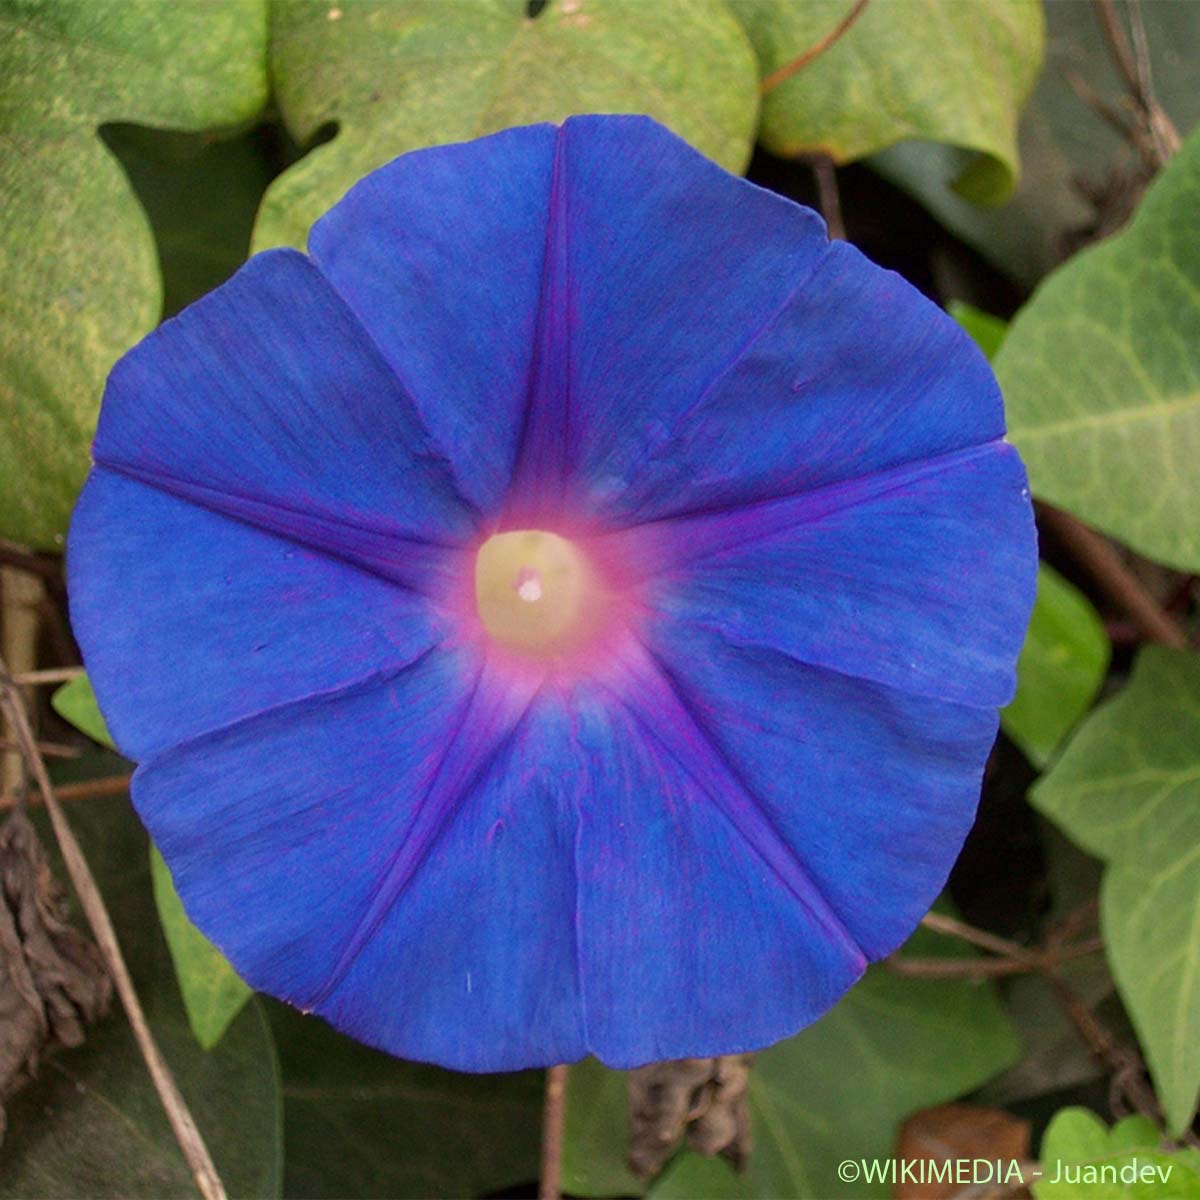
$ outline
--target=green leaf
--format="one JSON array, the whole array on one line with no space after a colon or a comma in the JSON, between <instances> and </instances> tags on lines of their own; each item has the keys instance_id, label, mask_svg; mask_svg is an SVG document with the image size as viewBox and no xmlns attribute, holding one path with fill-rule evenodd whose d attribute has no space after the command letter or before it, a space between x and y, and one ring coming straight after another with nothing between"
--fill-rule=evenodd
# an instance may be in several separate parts
<instances>
[{"instance_id":1,"label":"green leaf","mask_svg":"<svg viewBox=\"0 0 1200 1200\"><path fill-rule=\"evenodd\" d=\"M163 286L162 317L170 317L226 280L245 261L259 204L273 172L262 150L259 129L216 141L211 134L176 133L120 124L105 128L105 143L117 155L151 223L159 256Z\"/></svg>"},{"instance_id":2,"label":"green leaf","mask_svg":"<svg viewBox=\"0 0 1200 1200\"><path fill-rule=\"evenodd\" d=\"M96 697L87 675L79 675L57 689L51 699L52 706L60 716L100 744L113 749L114 744L98 705Z\"/></svg>"},{"instance_id":3,"label":"green leaf","mask_svg":"<svg viewBox=\"0 0 1200 1200\"><path fill-rule=\"evenodd\" d=\"M151 874L158 915L168 944L191 1027L199 1043L207 1050L217 1044L252 992L217 949L189 920L176 891L169 870L156 849L151 847ZM98 707L94 693L86 675L81 675L59 688L52 697L52 705L60 715L100 743L112 747L113 743Z\"/></svg>"},{"instance_id":4,"label":"green leaf","mask_svg":"<svg viewBox=\"0 0 1200 1200\"><path fill-rule=\"evenodd\" d=\"M605 1067L594 1059L589 1058L571 1067L567 1092L562 1164L563 1190L571 1194L585 1196L642 1195L647 1183L632 1173L626 1162L629 1116L625 1074Z\"/></svg>"},{"instance_id":5,"label":"green leaf","mask_svg":"<svg viewBox=\"0 0 1200 1200\"><path fill-rule=\"evenodd\" d=\"M1023 455L1034 492L1150 557L1185 570L1200 568L1200 473L1194 468L1200 451L1200 238L1200 135L1195 134L1149 189L1132 224L1122 233L1079 254L1045 281L1014 321L994 364L1007 404L1010 437Z\"/></svg>"},{"instance_id":6,"label":"green leaf","mask_svg":"<svg viewBox=\"0 0 1200 1200\"><path fill-rule=\"evenodd\" d=\"M921 142L898 145L873 158L871 166L919 199L939 220L1009 276L1030 288L1062 260L1097 219L1089 190L1117 199L1141 166L1131 146L1071 86L1070 78L1081 78L1113 108L1124 109L1128 103L1126 86L1117 74L1093 4L1057 2L1045 5L1047 62L1018 127L1021 178L1012 200L1000 208L984 209L963 199L950 189L957 165L954 149ZM1178 128L1186 134L1200 119L1200 90L1195 85L1195 62L1182 48L1200 44L1200 5L1189 3L1155 3L1140 6L1140 18L1145 25L1155 93Z\"/></svg>"},{"instance_id":7,"label":"green leaf","mask_svg":"<svg viewBox=\"0 0 1200 1200\"><path fill-rule=\"evenodd\" d=\"M749 1200L754 1195L749 1177L744 1174L738 1174L727 1160L721 1157L710 1158L686 1149L674 1158L655 1181L647 1194L650 1200Z\"/></svg>"},{"instance_id":8,"label":"green leaf","mask_svg":"<svg viewBox=\"0 0 1200 1200\"><path fill-rule=\"evenodd\" d=\"M1048 566L1041 565L1038 572L1037 595L1028 632L1018 663L1018 691L1012 703L1000 713L1004 731L1020 747L1032 764L1043 769L1068 733L1089 709L1107 673L1111 647L1100 618L1086 598Z\"/></svg>"},{"instance_id":9,"label":"green leaf","mask_svg":"<svg viewBox=\"0 0 1200 1200\"><path fill-rule=\"evenodd\" d=\"M1127 1117L1109 1130L1095 1114L1083 1108L1068 1108L1056 1113L1044 1135L1040 1159L1041 1181L1033 1184L1035 1200L1077 1200L1084 1195L1093 1200L1200 1200L1200 1151L1184 1150L1172 1153L1162 1150L1160 1133L1149 1119L1139 1116Z\"/></svg>"},{"instance_id":10,"label":"green leaf","mask_svg":"<svg viewBox=\"0 0 1200 1200\"><path fill-rule=\"evenodd\" d=\"M751 1069L749 1094L754 1147L744 1190L754 1196L814 1200L846 1192L835 1170L845 1158L887 1157L900 1122L913 1111L952 1099L977 1087L1016 1059L1020 1044L992 989L975 983L902 977L878 965L825 1017L796 1036L758 1054ZM574 1067L568 1087L568 1122L563 1161L575 1164L563 1186L578 1195L638 1194L645 1186L620 1179L628 1133L623 1076L592 1064L584 1071ZM683 1182L668 1175L656 1185L655 1195L681 1195L689 1186L717 1187L722 1175L679 1163ZM970 954L969 950L926 930L918 930L905 949L916 954ZM863 1184L855 1197L888 1197L887 1184ZM737 1190L726 1195L742 1195L744 1185L734 1178ZM574 1144L584 1130L588 1137Z\"/></svg>"},{"instance_id":11,"label":"green leaf","mask_svg":"<svg viewBox=\"0 0 1200 1200\"><path fill-rule=\"evenodd\" d=\"M282 1129L278 1072L270 1032L258 1003L248 1004L216 1049L206 1053L195 1042L175 983L168 950L154 918L146 838L125 797L95 799L71 808L70 820L102 890L151 1029L196 1120L231 1196L271 1197L280 1195ZM85 1045L44 1060L38 1079L7 1103L9 1126L0 1160L0 1197L85 1197L118 1196L132 1200L195 1195L195 1185L169 1127L121 1007L115 999L109 1017L89 1029ZM114 757L99 753L93 761L110 771ZM48 848L53 839L43 821L39 827Z\"/></svg>"},{"instance_id":12,"label":"green leaf","mask_svg":"<svg viewBox=\"0 0 1200 1200\"><path fill-rule=\"evenodd\" d=\"M1023 0L909 0L905 3L870 3L839 41L764 95L761 138L766 148L784 157L825 152L842 164L913 138L953 147L955 188L976 202L999 203L1012 192L1018 169L1016 134L1018 114L1035 83L1042 60L1043 22L1040 4ZM781 3L776 0L730 0L758 53L764 80L819 42L849 13L851 0L808 0L804 3Z\"/></svg>"},{"instance_id":13,"label":"green leaf","mask_svg":"<svg viewBox=\"0 0 1200 1200\"><path fill-rule=\"evenodd\" d=\"M1200 656L1151 646L1141 652L1126 688L1085 722L1057 762L1031 793L1031 801L1088 851L1108 861L1101 892L1101 926L1116 983L1143 1045L1171 1132L1185 1129L1195 1111L1200 1083L1200 819Z\"/></svg>"},{"instance_id":14,"label":"green leaf","mask_svg":"<svg viewBox=\"0 0 1200 1200\"><path fill-rule=\"evenodd\" d=\"M750 1167L755 1196L817 1198L845 1193L835 1170L841 1160L889 1156L899 1123L916 1110L953 1099L981 1085L1016 1059L1021 1046L992 989L975 983L901 977L878 965L821 1022L760 1055L754 1063L750 1095L756 1145ZM918 955L967 953L949 940L921 928L905 949ZM857 1197L890 1196L888 1185L862 1183Z\"/></svg>"},{"instance_id":15,"label":"green leaf","mask_svg":"<svg viewBox=\"0 0 1200 1200\"><path fill-rule=\"evenodd\" d=\"M419 147L469 139L508 127L563 118L580 112L639 112L655 117L727 168L741 172L750 157L758 109L757 74L753 53L737 23L720 0L605 0L550 0L536 18L527 17L525 0L383 0L336 7L324 2L286 0L272 9L271 63L281 115L295 138L305 144L335 121L339 132L278 179L267 192L255 237L256 248L285 244L302 247L309 226L363 175L400 154Z\"/></svg>"},{"instance_id":16,"label":"green leaf","mask_svg":"<svg viewBox=\"0 0 1200 1200\"><path fill-rule=\"evenodd\" d=\"M220 4L163 4L156 0L125 0L119 5L57 0L3 0L0 7L0 206L5 214L5 235L0 241L0 292L5 298L5 318L0 327L0 534L36 546L60 541L74 498L89 466L88 450L105 375L117 357L157 323L162 289L148 222L121 168L98 137L101 124L118 121L185 129L205 129L250 120L266 101L265 12L262 0L228 0Z\"/></svg>"},{"instance_id":17,"label":"green leaf","mask_svg":"<svg viewBox=\"0 0 1200 1200\"><path fill-rule=\"evenodd\" d=\"M994 358L1007 333L1008 323L1002 319L988 313L960 300L952 300L947 306L947 311L967 332L990 361Z\"/></svg>"},{"instance_id":18,"label":"green leaf","mask_svg":"<svg viewBox=\"0 0 1200 1200\"><path fill-rule=\"evenodd\" d=\"M352 1196L362 1200L403 1196L470 1196L501 1191L538 1178L543 1072L469 1076L380 1054L339 1034L322 1021L273 1002L266 1002L278 1045L284 1084L286 1135L285 1195L311 1200Z\"/></svg>"},{"instance_id":19,"label":"green leaf","mask_svg":"<svg viewBox=\"0 0 1200 1200\"><path fill-rule=\"evenodd\" d=\"M161 923L169 947L191 1027L199 1043L206 1049L211 1049L219 1042L231 1023L252 995L252 991L237 974L221 953L189 919L175 888L169 869L156 848L151 846L151 870L155 898Z\"/></svg>"}]
</instances>

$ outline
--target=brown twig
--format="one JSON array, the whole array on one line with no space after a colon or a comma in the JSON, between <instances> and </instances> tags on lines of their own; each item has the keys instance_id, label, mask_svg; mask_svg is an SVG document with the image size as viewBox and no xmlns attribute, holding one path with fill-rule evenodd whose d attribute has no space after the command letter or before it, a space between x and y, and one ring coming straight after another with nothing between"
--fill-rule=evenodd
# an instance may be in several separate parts
<instances>
[{"instance_id":1,"label":"brown twig","mask_svg":"<svg viewBox=\"0 0 1200 1200\"><path fill-rule=\"evenodd\" d=\"M44 762L38 750L21 695L5 663L0 658L0 705L20 746L27 766L47 809L69 876L125 1009L139 1047L169 1121L204 1200L225 1200L226 1192L194 1120L151 1033L132 982L104 902L84 856L54 792Z\"/></svg>"},{"instance_id":2,"label":"brown twig","mask_svg":"<svg viewBox=\"0 0 1200 1200\"><path fill-rule=\"evenodd\" d=\"M990 933L951 916L935 912L928 912L921 922L923 926L944 935L957 937L985 950L1019 960L1031 961L1036 957L1035 953L1017 943Z\"/></svg>"},{"instance_id":3,"label":"brown twig","mask_svg":"<svg viewBox=\"0 0 1200 1200\"><path fill-rule=\"evenodd\" d=\"M1138 151L1156 168L1163 166L1180 147L1181 139L1176 127L1154 95L1147 41L1139 5L1135 1L1129 4L1134 45L1132 46L1117 14L1115 0L1092 0L1112 58L1123 81L1140 119L1140 127L1130 139Z\"/></svg>"},{"instance_id":4,"label":"brown twig","mask_svg":"<svg viewBox=\"0 0 1200 1200\"><path fill-rule=\"evenodd\" d=\"M766 94L784 82L832 47L856 22L870 0L856 0L846 16L816 42L806 49L798 56L777 68L764 77L760 84L760 93Z\"/></svg>"},{"instance_id":5,"label":"brown twig","mask_svg":"<svg viewBox=\"0 0 1200 1200\"><path fill-rule=\"evenodd\" d=\"M1070 938L1079 934L1095 921L1097 909L1094 901L1088 901L1063 917L1049 932L1041 945L1031 948L981 929L959 919L936 912L927 913L920 923L938 934L959 938L998 957L970 959L922 958L893 954L883 961L893 973L909 977L937 979L956 978L992 978L1025 973L1051 973L1067 961L1103 951L1103 940L1096 937L1068 944Z\"/></svg>"},{"instance_id":6,"label":"brown twig","mask_svg":"<svg viewBox=\"0 0 1200 1200\"><path fill-rule=\"evenodd\" d=\"M1145 639L1180 649L1187 648L1187 639L1182 629L1165 611L1126 565L1118 552L1108 540L1069 514L1043 502L1036 504L1038 518L1043 527L1053 533L1100 587L1111 601L1124 611Z\"/></svg>"},{"instance_id":7,"label":"brown twig","mask_svg":"<svg viewBox=\"0 0 1200 1200\"><path fill-rule=\"evenodd\" d=\"M556 1065L546 1070L542 1132L539 1200L558 1200L561 1189L561 1172L563 1139L565 1123L565 1104L569 1068L565 1065Z\"/></svg>"},{"instance_id":8,"label":"brown twig","mask_svg":"<svg viewBox=\"0 0 1200 1200\"><path fill-rule=\"evenodd\" d=\"M899 955L893 955L883 961L892 973L908 977L934 979L979 979L1004 977L1018 974L1045 973L1068 961L1100 952L1104 949L1103 939L1097 937L1062 948L1053 954L1045 952L1019 958L1005 957L977 959L952 959L918 958Z\"/></svg>"},{"instance_id":9,"label":"brown twig","mask_svg":"<svg viewBox=\"0 0 1200 1200\"><path fill-rule=\"evenodd\" d=\"M56 797L63 802L78 800L97 799L123 794L129 790L132 777L128 772L120 775L107 776L96 779L60 785L56 790ZM22 801L19 797L8 795L0 796L0 811L17 807ZM39 795L31 798L34 803L41 803Z\"/></svg>"},{"instance_id":10,"label":"brown twig","mask_svg":"<svg viewBox=\"0 0 1200 1200\"><path fill-rule=\"evenodd\" d=\"M56 590L60 590L62 586L62 575L61 558L37 552L4 539L0 539L0 564L13 567L40 578Z\"/></svg>"},{"instance_id":11,"label":"brown twig","mask_svg":"<svg viewBox=\"0 0 1200 1200\"><path fill-rule=\"evenodd\" d=\"M818 201L822 215L826 223L830 239L845 240L845 231L834 161L829 154L821 154L813 157L811 161L818 190Z\"/></svg>"},{"instance_id":12,"label":"brown twig","mask_svg":"<svg viewBox=\"0 0 1200 1200\"><path fill-rule=\"evenodd\" d=\"M37 670L20 673L15 673L12 677L14 683L18 686L31 686L57 684L68 682L85 673L82 666L65 667Z\"/></svg>"},{"instance_id":13,"label":"brown twig","mask_svg":"<svg viewBox=\"0 0 1200 1200\"><path fill-rule=\"evenodd\" d=\"M77 746L40 740L36 745L39 752L45 757L71 759L81 757L81 750ZM4 738L0 738L0 750L21 750L19 742Z\"/></svg>"}]
</instances>

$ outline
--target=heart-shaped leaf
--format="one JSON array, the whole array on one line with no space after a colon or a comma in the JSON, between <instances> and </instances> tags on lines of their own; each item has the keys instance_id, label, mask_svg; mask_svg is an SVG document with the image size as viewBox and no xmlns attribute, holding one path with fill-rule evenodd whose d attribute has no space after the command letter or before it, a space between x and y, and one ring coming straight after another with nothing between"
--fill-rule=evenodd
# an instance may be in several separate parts
<instances>
[{"instance_id":1,"label":"heart-shaped leaf","mask_svg":"<svg viewBox=\"0 0 1200 1200\"><path fill-rule=\"evenodd\" d=\"M787 65L822 43L853 10L852 0L807 0L803 3L781 3L776 0L732 0L732 9L744 25L759 56L764 83L762 141L771 152L785 156L824 152L843 164L900 142L916 139L948 145L956 157L955 188L973 201L996 203L1010 195L1017 175L1016 131L1018 115L1035 82L1042 61L1043 25L1040 4L1007 0L908 0L904 3L869 3L838 40L792 74L782 77Z\"/></svg>"},{"instance_id":2,"label":"heart-shaped leaf","mask_svg":"<svg viewBox=\"0 0 1200 1200\"><path fill-rule=\"evenodd\" d=\"M0 290L6 307L0 334L0 535L42 547L59 541L89 464L87 452L106 374L117 357L158 322L162 285L151 230L124 172L98 136L101 124L117 121L194 130L232 125L252 118L266 101L264 0L228 0L220 4L164 4L156 0L125 0L120 4L63 3L59 0L7 0L0 8L0 205L5 215L5 235L0 241Z\"/></svg>"},{"instance_id":3,"label":"heart-shaped leaf","mask_svg":"<svg viewBox=\"0 0 1200 1200\"><path fill-rule=\"evenodd\" d=\"M1200 569L1200 370L1200 143L1200 131L1189 140L1148 191L1131 225L1123 232L1083 252L1047 278L1013 322L994 363L1007 405L1010 437L1022 453L1034 492L1151 557L1184 570Z\"/></svg>"},{"instance_id":4,"label":"heart-shaped leaf","mask_svg":"<svg viewBox=\"0 0 1200 1200\"><path fill-rule=\"evenodd\" d=\"M1077 1200L1085 1196L1090 1200L1200 1200L1200 1152L1188 1149L1172 1153L1162 1150L1160 1133L1146 1117L1132 1115L1117 1123L1110 1131L1094 1113L1080 1107L1060 1110L1051 1121L1043 1138L1039 1167L1041 1178L1032 1187L1036 1200Z\"/></svg>"},{"instance_id":5,"label":"heart-shaped leaf","mask_svg":"<svg viewBox=\"0 0 1200 1200\"><path fill-rule=\"evenodd\" d=\"M1144 1048L1171 1131L1178 1132L1191 1122L1200 1089L1200 656L1149 646L1140 655L1126 688L1087 719L1058 761L1031 793L1032 802L1089 852L1108 861L1101 892L1101 924L1114 977Z\"/></svg>"},{"instance_id":6,"label":"heart-shaped leaf","mask_svg":"<svg viewBox=\"0 0 1200 1200\"><path fill-rule=\"evenodd\" d=\"M755 56L738 25L720 0L551 0L534 10L522 0L377 0L340 6L312 0L280 0L272 9L271 63L280 111L293 136L304 144L335 122L338 136L314 150L270 186L255 235L256 248L285 244L302 247L310 225L365 173L414 148L474 138L506 127L561 119L579 112L642 112L659 120L727 168L740 172L750 157L758 108Z\"/></svg>"}]
</instances>

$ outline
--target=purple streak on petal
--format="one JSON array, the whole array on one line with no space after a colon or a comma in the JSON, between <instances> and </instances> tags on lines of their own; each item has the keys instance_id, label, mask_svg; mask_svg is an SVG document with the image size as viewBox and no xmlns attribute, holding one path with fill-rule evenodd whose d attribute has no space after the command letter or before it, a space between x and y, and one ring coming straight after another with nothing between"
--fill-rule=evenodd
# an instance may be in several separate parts
<instances>
[{"instance_id":1,"label":"purple streak on petal","mask_svg":"<svg viewBox=\"0 0 1200 1200\"><path fill-rule=\"evenodd\" d=\"M580 1057L585 1052L577 972L572 851L577 822L575 791L582 781L568 715L560 705L536 703L469 659L437 649L400 669L221 730L163 753L134 776L134 803L169 862L187 912L253 986L317 1012L356 1037L397 1054L467 1070L501 1070Z\"/></svg>"},{"instance_id":2,"label":"purple streak on petal","mask_svg":"<svg viewBox=\"0 0 1200 1200\"><path fill-rule=\"evenodd\" d=\"M447 465L423 430L411 402L352 312L308 259L290 250L258 254L224 285L161 326L117 363L108 380L94 450L95 462L183 496L189 492L240 519L268 519L276 533L288 522L315 544L328 544L333 530L378 531L381 538L400 536L410 543L463 544L474 534L474 514L455 490ZM311 516L311 529L304 530L299 514Z\"/></svg>"},{"instance_id":3,"label":"purple streak on petal","mask_svg":"<svg viewBox=\"0 0 1200 1200\"><path fill-rule=\"evenodd\" d=\"M370 518L370 525L358 525L346 516L325 517L318 513L294 510L278 504L164 476L129 465L98 467L219 515L224 516L354 566L414 592L439 599L462 578L463 547L440 544L388 527L392 524L386 515Z\"/></svg>"},{"instance_id":4,"label":"purple streak on petal","mask_svg":"<svg viewBox=\"0 0 1200 1200\"><path fill-rule=\"evenodd\" d=\"M359 317L417 407L430 439L450 461L460 491L488 518L496 517L509 490L534 346L545 250L548 202L557 131L553 125L540 125L506 131L468 143L433 147L406 154L364 178L310 232L309 247L316 264Z\"/></svg>"},{"instance_id":5,"label":"purple streak on petal","mask_svg":"<svg viewBox=\"0 0 1200 1200\"><path fill-rule=\"evenodd\" d=\"M446 636L448 623L423 599L332 558L98 467L85 485L72 522L67 549L72 625L109 726L124 754L143 760L178 742L303 697L345 685L412 659Z\"/></svg>"},{"instance_id":6,"label":"purple streak on petal","mask_svg":"<svg viewBox=\"0 0 1200 1200\"><path fill-rule=\"evenodd\" d=\"M604 466L589 459L586 467L593 495L616 527L701 511L746 505L843 482L995 441L1004 431L1000 393L988 365L958 325L893 272L881 270L844 242L834 242L788 294L784 306L758 304L737 351L681 409L657 400L653 412L671 416L659 436L647 437L632 421L614 441ZM649 330L639 341L630 333L620 352L635 361L654 352ZM707 353L707 331L698 322L690 327L699 354ZM761 284L748 280L731 287L732 296ZM771 315L765 329L760 326L764 309Z\"/></svg>"},{"instance_id":7,"label":"purple streak on petal","mask_svg":"<svg viewBox=\"0 0 1200 1200\"><path fill-rule=\"evenodd\" d=\"M777 500L633 528L601 539L605 551L639 581L643 603L663 620L704 625L737 645L768 647L813 665L920 694L991 709L1008 701L1015 687L1014 666L1032 605L1036 574L1036 536L1024 472L1013 448L1000 441Z\"/></svg>"},{"instance_id":8,"label":"purple streak on petal","mask_svg":"<svg viewBox=\"0 0 1200 1200\"><path fill-rule=\"evenodd\" d=\"M865 965L861 949L809 875L795 847L782 838L766 810L705 727L687 697L654 654L642 645L627 661L628 674L619 697L641 726L644 735L653 738L722 813L777 881L802 906L827 940L842 946L848 956Z\"/></svg>"},{"instance_id":9,"label":"purple streak on petal","mask_svg":"<svg viewBox=\"0 0 1200 1200\"><path fill-rule=\"evenodd\" d=\"M678 699L657 674L643 676L636 663L619 697L584 686L574 703L578 745L587 765L588 785L580 796L581 820L578 848L580 946L588 1047L608 1065L625 1068L664 1058L732 1053L758 1048L792 1033L824 1012L861 974L864 960L754 805L679 708Z\"/></svg>"},{"instance_id":10,"label":"purple streak on petal","mask_svg":"<svg viewBox=\"0 0 1200 1200\"><path fill-rule=\"evenodd\" d=\"M541 694L477 776L410 887L398 898L319 1011L339 1026L400 1056L414 1056L462 1070L482 1071L546 1065L576 1060L588 1052L575 920L577 884L573 854L578 824L578 803L588 784L573 730L574 717L555 695Z\"/></svg>"},{"instance_id":11,"label":"purple streak on petal","mask_svg":"<svg viewBox=\"0 0 1200 1200\"><path fill-rule=\"evenodd\" d=\"M643 469L644 458L672 438L675 425L737 357L768 314L782 307L828 248L820 217L723 171L648 117L578 117L569 118L561 128L539 326L538 359L523 436L525 448L512 499L515 512L539 511L545 494L561 490L572 514L600 520ZM565 488L559 489L558 475L565 470Z\"/></svg>"},{"instance_id":12,"label":"purple streak on petal","mask_svg":"<svg viewBox=\"0 0 1200 1200\"><path fill-rule=\"evenodd\" d=\"M446 731L442 751L421 792L414 819L391 856L383 874L332 972L310 1004L319 1009L342 981L358 956L413 880L482 775L515 732L537 691L532 687L513 686L511 679L498 677L485 661L480 667L467 702L459 717Z\"/></svg>"},{"instance_id":13,"label":"purple streak on petal","mask_svg":"<svg viewBox=\"0 0 1200 1200\"><path fill-rule=\"evenodd\" d=\"M995 710L935 700L808 665L768 648L736 644L715 631L676 620L660 620L647 632L656 656L723 758L730 763L868 957L875 960L889 953L911 932L942 886L974 817L984 764L998 725Z\"/></svg>"},{"instance_id":14,"label":"purple streak on petal","mask_svg":"<svg viewBox=\"0 0 1200 1200\"><path fill-rule=\"evenodd\" d=\"M546 513L561 509L576 447L576 431L572 419L571 336L576 324L570 285L570 262L567 160L567 127L560 127L556 136L537 326L518 443L517 457L504 525L517 528L537 522Z\"/></svg>"}]
</instances>

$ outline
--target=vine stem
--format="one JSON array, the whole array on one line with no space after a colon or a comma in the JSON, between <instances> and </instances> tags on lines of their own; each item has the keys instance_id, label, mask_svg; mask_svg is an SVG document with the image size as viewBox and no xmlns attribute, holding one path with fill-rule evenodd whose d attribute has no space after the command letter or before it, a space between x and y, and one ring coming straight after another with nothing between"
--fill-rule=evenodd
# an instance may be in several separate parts
<instances>
[{"instance_id":1,"label":"vine stem","mask_svg":"<svg viewBox=\"0 0 1200 1200\"><path fill-rule=\"evenodd\" d=\"M94 878L54 792L43 759L38 750L22 697L4 659L0 656L0 706L21 749L25 764L39 791L48 813L70 878L126 1012L136 1040L170 1124L204 1200L225 1200L226 1192L195 1121L151 1033L123 957L112 923Z\"/></svg>"},{"instance_id":2,"label":"vine stem","mask_svg":"<svg viewBox=\"0 0 1200 1200\"><path fill-rule=\"evenodd\" d=\"M869 0L856 0L847 14L830 30L817 41L791 60L777 68L764 77L760 84L760 93L765 94L777 87L832 47L856 22L868 4Z\"/></svg>"},{"instance_id":3,"label":"vine stem","mask_svg":"<svg viewBox=\"0 0 1200 1200\"><path fill-rule=\"evenodd\" d=\"M565 1104L569 1069L567 1065L555 1065L546 1070L543 1116L539 1200L559 1200L561 1189L562 1148L565 1122Z\"/></svg>"},{"instance_id":4,"label":"vine stem","mask_svg":"<svg viewBox=\"0 0 1200 1200\"><path fill-rule=\"evenodd\" d=\"M1042 527L1054 534L1103 590L1111 601L1122 608L1144 639L1179 649L1187 649L1188 643L1183 630L1162 608L1123 561L1119 553L1107 539L1073 516L1039 500L1035 509Z\"/></svg>"}]
</instances>

